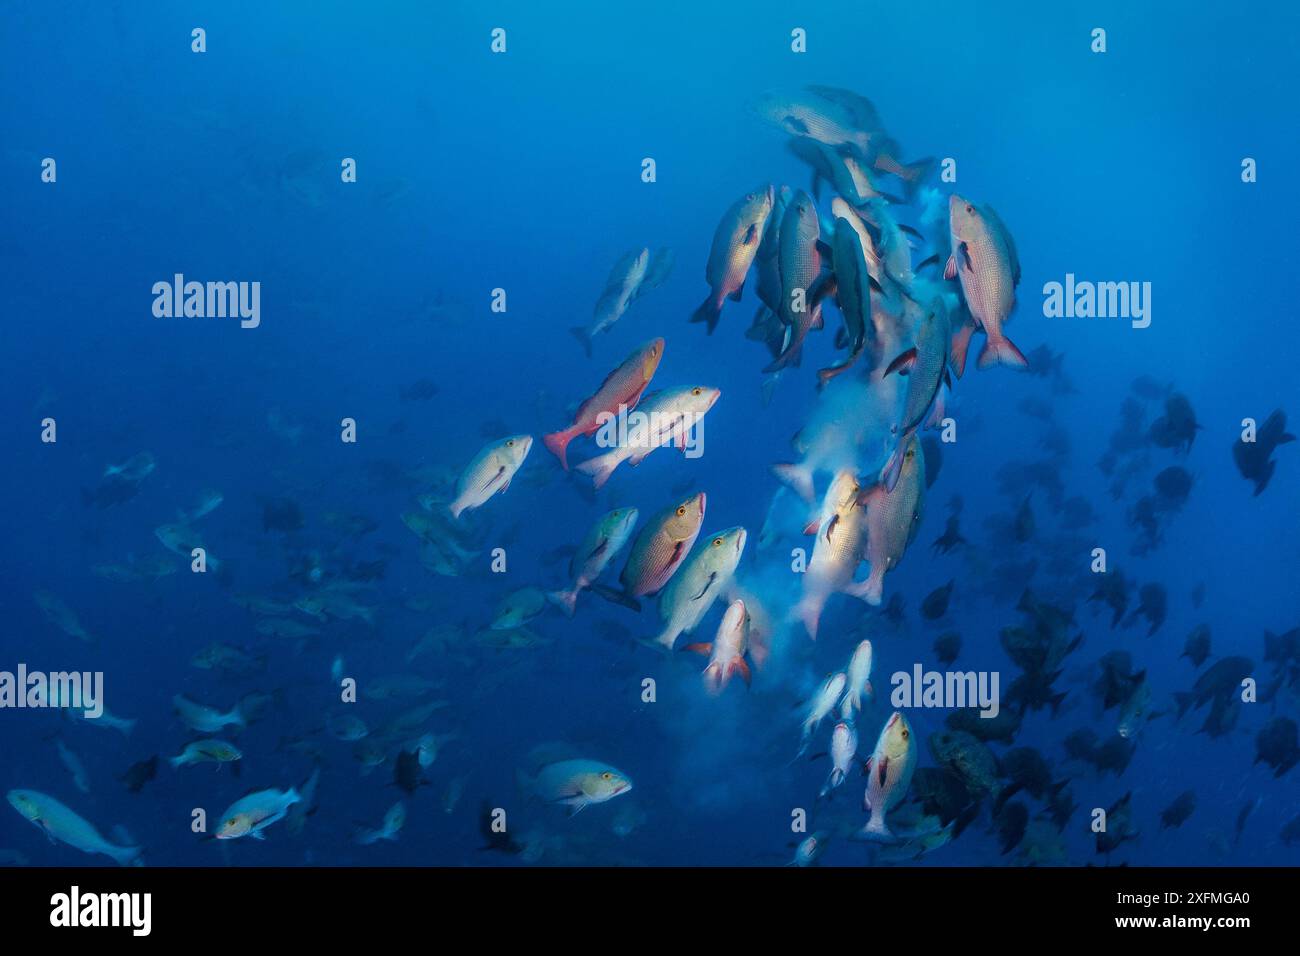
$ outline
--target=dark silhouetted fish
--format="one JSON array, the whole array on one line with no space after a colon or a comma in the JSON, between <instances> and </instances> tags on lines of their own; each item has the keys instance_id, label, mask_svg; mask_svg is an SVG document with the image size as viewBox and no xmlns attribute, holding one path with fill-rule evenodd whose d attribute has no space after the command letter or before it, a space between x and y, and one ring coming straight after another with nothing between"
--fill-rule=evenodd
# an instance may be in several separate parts
<instances>
[{"instance_id":1,"label":"dark silhouetted fish","mask_svg":"<svg viewBox=\"0 0 1300 956\"><path fill-rule=\"evenodd\" d=\"M1286 417L1282 409L1274 411L1258 429L1253 442L1248 442L1238 439L1233 446L1233 458L1242 476L1255 483L1254 495L1258 496L1266 489L1274 473L1276 462L1271 458L1277 446L1295 441L1295 436L1286 432Z\"/></svg>"},{"instance_id":2,"label":"dark silhouetted fish","mask_svg":"<svg viewBox=\"0 0 1300 956\"><path fill-rule=\"evenodd\" d=\"M1199 668L1209 656L1211 648L1211 633L1208 625L1202 624L1192 630L1186 639L1183 652L1180 656L1188 658L1194 667Z\"/></svg>"},{"instance_id":3,"label":"dark silhouetted fish","mask_svg":"<svg viewBox=\"0 0 1300 956\"><path fill-rule=\"evenodd\" d=\"M156 775L158 757L155 755L147 759L140 761L130 766L118 779L122 781L130 792L137 793L143 788L145 784L154 779Z\"/></svg>"},{"instance_id":4,"label":"dark silhouetted fish","mask_svg":"<svg viewBox=\"0 0 1300 956\"><path fill-rule=\"evenodd\" d=\"M1179 827L1187 820L1196 808L1196 793L1191 790L1187 790L1174 799L1161 813L1162 829Z\"/></svg>"},{"instance_id":5,"label":"dark silhouetted fish","mask_svg":"<svg viewBox=\"0 0 1300 956\"><path fill-rule=\"evenodd\" d=\"M953 587L955 582L951 579L946 585L937 588L924 598L920 607L921 616L927 620L933 621L943 617L947 613Z\"/></svg>"},{"instance_id":6,"label":"dark silhouetted fish","mask_svg":"<svg viewBox=\"0 0 1300 956\"><path fill-rule=\"evenodd\" d=\"M263 532L275 531L288 532L300 530L304 523L302 513L296 502L288 498L280 498L265 502L263 509Z\"/></svg>"},{"instance_id":7,"label":"dark silhouetted fish","mask_svg":"<svg viewBox=\"0 0 1300 956\"><path fill-rule=\"evenodd\" d=\"M934 649L938 661L946 666L953 663L959 654L961 647L961 635L956 632L947 632L937 637L934 643Z\"/></svg>"},{"instance_id":8,"label":"dark silhouetted fish","mask_svg":"<svg viewBox=\"0 0 1300 956\"><path fill-rule=\"evenodd\" d=\"M1256 738L1257 754L1255 763L1262 762L1273 768L1275 777L1280 777L1292 768L1300 759L1300 746L1297 739L1297 724L1290 718L1279 716L1269 721L1258 733Z\"/></svg>"}]
</instances>

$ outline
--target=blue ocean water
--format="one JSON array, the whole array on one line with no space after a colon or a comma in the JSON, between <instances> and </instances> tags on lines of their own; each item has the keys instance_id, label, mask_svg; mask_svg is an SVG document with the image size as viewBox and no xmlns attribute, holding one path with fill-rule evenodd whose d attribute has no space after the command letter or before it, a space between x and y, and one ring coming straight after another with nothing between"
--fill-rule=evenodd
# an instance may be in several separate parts
<instances>
[{"instance_id":1,"label":"blue ocean water","mask_svg":"<svg viewBox=\"0 0 1300 956\"><path fill-rule=\"evenodd\" d=\"M880 848L849 837L865 821L860 775L822 801L830 721L797 761L803 704L864 637L874 643L876 699L857 719L860 755L868 756L887 717L890 674L940 666L933 639L960 632L956 669L1019 675L1000 642L1025 589L1073 614L1070 635L1082 637L1053 680L1060 706L1027 711L1015 739L989 748L1034 747L1074 800L1043 853L1054 863L1295 865L1296 776L1256 761L1260 730L1297 717L1295 665L1264 660L1264 636L1298 626L1296 446L1280 445L1272 483L1258 497L1233 462L1243 420L1295 409L1286 281L1298 129L1281 106L1293 89L1297 11L1281 3L1197 11L1150 5L791 5L399 4L287 6L11 3L0 27L0 179L8 227L2 240L6 536L0 669L102 671L109 710L137 722L129 735L39 710L4 710L2 787L50 794L107 833L121 823L154 865L783 864L808 832L831 833L823 864L884 864ZM752 105L764 93L812 83L869 96L906 158L954 159L957 180L925 185L993 205L1013 236L1023 271L1008 333L1026 355L1041 345L1062 356L1060 376L968 367L952 391L958 441L947 444L914 541L884 591L903 602L899 621L842 594L830 599L815 643L787 616L800 588L790 553L812 537L756 546L794 436L823 408L814 371L835 361L836 308L764 404L765 348L744 336L757 305L753 276L712 335L687 320L706 293L703 269L719 217L760 183L809 189L809 172ZM775 619L771 661L714 699L701 688L702 657L645 648L660 626L653 600L639 614L584 593L572 621L550 607L528 624L528 646L498 648L480 634L507 593L566 585L568 554L605 509L635 505L643 518L696 490L708 494L703 536L736 524L750 532L739 576ZM658 335L667 345L652 388L696 384L721 388L698 460L662 449L594 494L540 444L629 352ZM403 517L446 486L489 441L529 433L535 446L509 488L466 520L477 554L450 576L427 571ZM1121 774L1069 756L1065 739L1085 727L1109 741L1119 716L1094 694L1100 659L1119 649L1148 677L1154 713ZM531 798L517 777L536 747L554 742L627 773L633 790L573 816ZM413 794L392 785L398 741L386 741L372 770L326 724L343 712L376 727L431 698L446 702L408 734L450 735ZM213 820L247 790L298 786L319 766L318 809L295 834L276 823L263 840L205 841L190 828L196 807ZM167 765L194 736L172 712L177 693L224 710L254 691L271 700L237 736L241 769ZM584 352L568 329L587 324L616 260L640 247L673 249L677 266ZM1041 289L1069 274L1082 280L1150 282L1151 322L1043 316ZM195 280L260 282L260 322L155 316L153 287L178 273ZM1221 736L1200 732L1208 707L1176 719L1176 701L1217 659L1248 656L1260 691ZM1150 637L1143 621L1112 628L1088 565L1099 546L1131 586L1163 585L1168 615ZM990 797L956 838L906 863L966 865L1028 863L1024 842L1003 853ZM311 636L266 636L246 597L289 604L343 581L374 620L284 612ZM51 842L10 808L0 812L0 863L113 865ZM209 488L224 500L192 525L222 568L195 575L154 534ZM1161 514L1159 544L1139 555L1134 510L1163 470L1177 465L1194 479L1185 504ZM1190 401L1200 427L1185 454L1144 439L1166 400L1132 391L1142 376ZM1125 486L1099 468L1128 399L1143 407ZM1091 815L1129 794L1137 837L1099 855ZM242 676L191 666L191 657L216 641L266 660ZM928 742L952 711L909 708L918 767L938 767ZM433 695L376 701L367 688L396 673L440 682ZM104 480L105 469L148 451L157 466L129 490ZM505 810L512 849L483 851L482 807ZM408 817L396 841L356 842L400 798ZM75 614L91 643L62 629L33 596L49 593ZM1198 625L1212 632L1211 658L1199 669L1179 654ZM964 548L933 551L957 495ZM952 579L952 605L938 622L921 616L922 600ZM1161 811L1190 789L1197 807L1182 826L1162 826ZM157 775L133 794L118 777L157 754ZM1086 499L1097 521L1067 530L1062 502ZM177 571L157 578L105 571L163 559ZM1006 537L1026 494L1035 522L1025 541ZM80 756L90 792L77 789L55 741ZM339 656L360 697L344 706L332 665ZM277 503L302 515L301 528L266 527ZM692 639L711 641L726 602L718 602ZM438 626L452 637L410 660L421 637ZM1034 820L1048 816L1045 800L1019 794ZM576 462L599 450L580 438L569 453ZM807 53L791 52L792 29L806 30ZM191 51L193 28L206 30L206 53ZM1242 182L1243 159L1257 161L1258 181Z\"/></svg>"}]
</instances>

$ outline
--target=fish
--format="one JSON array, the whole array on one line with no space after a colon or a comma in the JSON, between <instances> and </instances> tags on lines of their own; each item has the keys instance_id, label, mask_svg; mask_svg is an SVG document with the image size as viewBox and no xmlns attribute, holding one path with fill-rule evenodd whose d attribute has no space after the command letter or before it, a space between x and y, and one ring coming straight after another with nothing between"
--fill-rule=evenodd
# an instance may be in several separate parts
<instances>
[{"instance_id":1,"label":"fish","mask_svg":"<svg viewBox=\"0 0 1300 956\"><path fill-rule=\"evenodd\" d=\"M923 599L920 609L921 615L924 619L933 621L941 619L947 613L955 580L950 580L947 584L935 589Z\"/></svg>"},{"instance_id":2,"label":"fish","mask_svg":"<svg viewBox=\"0 0 1300 956\"><path fill-rule=\"evenodd\" d=\"M201 492L197 503L193 509L187 512L183 510L178 511L178 522L183 525L187 525L208 515L218 508L224 502L224 495L219 491L209 489Z\"/></svg>"},{"instance_id":3,"label":"fish","mask_svg":"<svg viewBox=\"0 0 1300 956\"><path fill-rule=\"evenodd\" d=\"M857 734L854 725L850 722L842 720L833 727L831 746L832 769L819 795L823 799L843 783L857 756Z\"/></svg>"},{"instance_id":4,"label":"fish","mask_svg":"<svg viewBox=\"0 0 1300 956\"><path fill-rule=\"evenodd\" d=\"M651 254L645 275L635 291L634 300L657 288L667 281L673 270L676 259L675 251L668 247L659 247Z\"/></svg>"},{"instance_id":5,"label":"fish","mask_svg":"<svg viewBox=\"0 0 1300 956\"><path fill-rule=\"evenodd\" d=\"M142 847L113 844L105 839L91 823L53 797L35 790L14 789L7 792L8 801L18 813L42 830L51 842L62 842L84 853L106 855L122 866L137 864Z\"/></svg>"},{"instance_id":6,"label":"fish","mask_svg":"<svg viewBox=\"0 0 1300 956\"><path fill-rule=\"evenodd\" d=\"M1232 450L1234 462L1243 478L1254 483L1254 496L1260 495L1267 487L1275 471L1276 463L1272 456L1278 446L1296 441L1296 436L1286 431L1286 414L1281 408L1273 411L1256 431L1252 442L1243 441L1240 437L1233 443Z\"/></svg>"},{"instance_id":7,"label":"fish","mask_svg":"<svg viewBox=\"0 0 1300 956\"><path fill-rule=\"evenodd\" d=\"M1199 668L1209 656L1211 644L1211 632L1207 625L1202 624L1193 629L1186 639L1183 652L1180 656L1188 658L1194 667Z\"/></svg>"},{"instance_id":8,"label":"fish","mask_svg":"<svg viewBox=\"0 0 1300 956\"><path fill-rule=\"evenodd\" d=\"M805 752L813 734L820 725L823 719L836 709L844 693L847 683L847 675L842 671L827 676L809 702L802 726L802 733L799 756Z\"/></svg>"},{"instance_id":9,"label":"fish","mask_svg":"<svg viewBox=\"0 0 1300 956\"><path fill-rule=\"evenodd\" d=\"M476 509L484 504L494 495L504 493L508 488L513 477L522 465L532 447L532 438L528 435L515 435L490 444L480 451L460 475L455 490L455 497L447 506L453 518L458 519L465 511Z\"/></svg>"},{"instance_id":10,"label":"fish","mask_svg":"<svg viewBox=\"0 0 1300 956\"><path fill-rule=\"evenodd\" d=\"M76 753L66 746L62 739L57 739L56 744L60 760L71 775L78 790L85 794L90 792L84 765L80 757Z\"/></svg>"},{"instance_id":11,"label":"fish","mask_svg":"<svg viewBox=\"0 0 1300 956\"><path fill-rule=\"evenodd\" d=\"M938 425L943 418L944 408L941 395L947 375L947 363L951 336L946 308L941 299L935 299L928 308L916 334L915 345L894 358L884 371L886 375L896 372L907 376L907 386L901 419L893 428L897 438L896 445L884 469L882 478L886 491L892 492L897 484L903 463L903 455L913 437L921 427Z\"/></svg>"},{"instance_id":12,"label":"fish","mask_svg":"<svg viewBox=\"0 0 1300 956\"><path fill-rule=\"evenodd\" d=\"M250 792L233 803L220 817L221 822L215 834L216 839L223 840L241 838L247 836L260 840L265 840L264 830L285 817L290 807L300 802L302 798L296 789L291 787L286 791L271 789Z\"/></svg>"},{"instance_id":13,"label":"fish","mask_svg":"<svg viewBox=\"0 0 1300 956\"><path fill-rule=\"evenodd\" d=\"M916 766L916 746L909 722L901 712L895 711L887 721L882 729L874 750L864 769L869 779L864 796L864 808L872 815L860 833L860 837L891 843L895 838L886 823L886 814L904 799Z\"/></svg>"},{"instance_id":14,"label":"fish","mask_svg":"<svg viewBox=\"0 0 1300 956\"><path fill-rule=\"evenodd\" d=\"M578 464L577 470L591 478L595 489L603 487L618 466L626 461L635 467L657 448L673 443L686 454L688 437L693 430L702 427L703 418L720 397L721 391L716 388L697 385L679 387L655 392L645 398L640 407L627 418L626 432L610 451Z\"/></svg>"},{"instance_id":15,"label":"fish","mask_svg":"<svg viewBox=\"0 0 1300 956\"><path fill-rule=\"evenodd\" d=\"M170 523L162 525L155 529L155 536L167 549L187 559L193 557L194 550L201 549L205 552L205 565L218 572L222 564L208 551L200 534L187 525Z\"/></svg>"},{"instance_id":16,"label":"fish","mask_svg":"<svg viewBox=\"0 0 1300 956\"><path fill-rule=\"evenodd\" d=\"M490 627L495 630L517 628L531 620L543 611L546 605L546 594L536 587L526 587L517 590L503 598L496 608Z\"/></svg>"},{"instance_id":17,"label":"fish","mask_svg":"<svg viewBox=\"0 0 1300 956\"><path fill-rule=\"evenodd\" d=\"M117 778L125 784L128 791L132 793L139 793L144 786L155 778L157 769L158 759L156 755L134 763Z\"/></svg>"},{"instance_id":18,"label":"fish","mask_svg":"<svg viewBox=\"0 0 1300 956\"><path fill-rule=\"evenodd\" d=\"M1188 819L1195 810L1197 802L1195 791L1187 790L1177 796L1160 814L1162 829L1177 828Z\"/></svg>"},{"instance_id":19,"label":"fish","mask_svg":"<svg viewBox=\"0 0 1300 956\"><path fill-rule=\"evenodd\" d=\"M706 692L713 696L720 694L735 675L739 674L748 688L752 681L752 672L745 658L748 645L750 618L744 600L737 599L730 604L724 614L713 643L694 643L686 646L685 650L709 655L709 661L703 672L703 680Z\"/></svg>"},{"instance_id":20,"label":"fish","mask_svg":"<svg viewBox=\"0 0 1300 956\"><path fill-rule=\"evenodd\" d=\"M861 587L862 596L869 605L877 606L882 602L884 575L897 567L918 529L923 510L925 483L925 463L920 444L914 434L903 452L898 483L891 492L878 483L863 492L861 498L866 506L867 543L865 556L870 564L870 574Z\"/></svg>"},{"instance_id":21,"label":"fish","mask_svg":"<svg viewBox=\"0 0 1300 956\"><path fill-rule=\"evenodd\" d=\"M820 87L794 91L765 93L754 105L758 115L791 136L805 137L830 147L851 147L864 156L870 153L873 130L860 128L866 115L860 103L867 102L861 98L856 104L842 95L845 91L839 91L829 87Z\"/></svg>"},{"instance_id":22,"label":"fish","mask_svg":"<svg viewBox=\"0 0 1300 956\"><path fill-rule=\"evenodd\" d=\"M650 259L649 248L643 248L626 254L617 261L611 270L604 289L594 308L592 323L587 327L575 327L569 330L583 345L588 357L592 356L592 345L594 337L612 327L624 313L635 298L639 287L646 275Z\"/></svg>"},{"instance_id":23,"label":"fish","mask_svg":"<svg viewBox=\"0 0 1300 956\"><path fill-rule=\"evenodd\" d=\"M65 633L86 643L95 643L95 638L87 632L81 624L78 615L60 598L49 591L39 590L33 593L33 599L44 613L49 621Z\"/></svg>"},{"instance_id":24,"label":"fish","mask_svg":"<svg viewBox=\"0 0 1300 956\"><path fill-rule=\"evenodd\" d=\"M763 371L773 372L795 363L800 356L804 339L810 330L822 324L818 282L821 275L820 226L816 208L810 196L801 191L796 193L788 205L780 228L779 263L781 282L781 307L778 314L786 330L781 352Z\"/></svg>"},{"instance_id":25,"label":"fish","mask_svg":"<svg viewBox=\"0 0 1300 956\"><path fill-rule=\"evenodd\" d=\"M234 745L222 740L209 738L190 742L182 749L181 753L168 760L173 768L209 761L217 764L219 770L221 764L242 760L243 753Z\"/></svg>"},{"instance_id":26,"label":"fish","mask_svg":"<svg viewBox=\"0 0 1300 956\"><path fill-rule=\"evenodd\" d=\"M794 857L786 866L810 867L815 865L824 852L827 840L825 833L815 833L807 837L796 846Z\"/></svg>"},{"instance_id":27,"label":"fish","mask_svg":"<svg viewBox=\"0 0 1300 956\"><path fill-rule=\"evenodd\" d=\"M370 845L381 840L395 841L406 820L407 813L405 805L400 800L388 809L379 828L375 829L363 828L358 831L354 838L356 843L363 845Z\"/></svg>"},{"instance_id":28,"label":"fish","mask_svg":"<svg viewBox=\"0 0 1300 956\"><path fill-rule=\"evenodd\" d=\"M664 353L664 338L657 338L638 347L616 368L608 374L597 390L580 405L569 428L543 435L543 443L559 460L563 468L567 471L567 447L574 438L595 434L606 417L628 413L636 407L657 369Z\"/></svg>"},{"instance_id":29,"label":"fish","mask_svg":"<svg viewBox=\"0 0 1300 956\"><path fill-rule=\"evenodd\" d=\"M638 517L638 510L634 508L620 508L608 512L595 522L571 559L569 573L573 583L571 589L549 592L547 597L572 618L575 611L578 594L593 584L610 562L622 549L630 538Z\"/></svg>"},{"instance_id":30,"label":"fish","mask_svg":"<svg viewBox=\"0 0 1300 956\"><path fill-rule=\"evenodd\" d=\"M178 694L173 697L173 704L177 714L185 725L202 733L216 733L228 726L242 727L246 726L246 720L239 703L225 713L206 705L200 704Z\"/></svg>"},{"instance_id":31,"label":"fish","mask_svg":"<svg viewBox=\"0 0 1300 956\"><path fill-rule=\"evenodd\" d=\"M858 597L865 597L865 583L854 583L853 577L864 556L867 543L866 513L860 504L860 486L855 475L850 470L841 470L835 476L824 497L817 524L815 545L802 579L802 595L794 613L804 624L809 637L816 640L821 612L831 594L844 593Z\"/></svg>"},{"instance_id":32,"label":"fish","mask_svg":"<svg viewBox=\"0 0 1300 956\"><path fill-rule=\"evenodd\" d=\"M546 804L567 806L570 816L574 816L589 806L604 803L630 791L633 785L631 780L625 773L603 762L582 758L574 758L544 764L537 768L534 775L520 777L528 791L536 795Z\"/></svg>"},{"instance_id":33,"label":"fish","mask_svg":"<svg viewBox=\"0 0 1300 956\"><path fill-rule=\"evenodd\" d=\"M624 595L632 599L657 594L673 576L689 553L699 534L706 508L706 495L700 492L662 510L647 520L630 547L627 561L620 576Z\"/></svg>"},{"instance_id":34,"label":"fish","mask_svg":"<svg viewBox=\"0 0 1300 956\"><path fill-rule=\"evenodd\" d=\"M119 479L137 484L150 475L156 469L156 461L153 455L146 451L133 456L121 465L108 465L103 474L103 479Z\"/></svg>"},{"instance_id":35,"label":"fish","mask_svg":"<svg viewBox=\"0 0 1300 956\"><path fill-rule=\"evenodd\" d=\"M732 579L741 559L747 538L745 528L737 526L718 533L710 538L688 558L662 591L658 607L665 626L653 642L671 651L679 635L691 633L719 596L730 588Z\"/></svg>"},{"instance_id":36,"label":"fish","mask_svg":"<svg viewBox=\"0 0 1300 956\"><path fill-rule=\"evenodd\" d=\"M1020 279L1020 266L1015 246L1009 232L990 206L978 207L954 193L948 201L952 250L945 267L944 278L950 281L958 279L974 325L968 324L954 334L952 348L953 367L959 378L964 370L970 335L976 326L984 331L987 339L977 363L980 369L999 364L1022 368L1028 367L1028 360L1003 332L1015 303L1015 288Z\"/></svg>"},{"instance_id":37,"label":"fish","mask_svg":"<svg viewBox=\"0 0 1300 956\"><path fill-rule=\"evenodd\" d=\"M842 715L847 719L853 713L861 711L864 693L870 699L874 693L870 680L873 661L873 648L870 640L862 640L854 649L847 668L847 687Z\"/></svg>"},{"instance_id":38,"label":"fish","mask_svg":"<svg viewBox=\"0 0 1300 956\"><path fill-rule=\"evenodd\" d=\"M871 278L868 271L867 254L860 235L854 228L837 228L831 236L832 261L836 284L836 296L844 322L845 344L849 352L848 357L838 364L818 371L818 382L824 386L828 381L853 367L865 351L867 332L871 318Z\"/></svg>"},{"instance_id":39,"label":"fish","mask_svg":"<svg viewBox=\"0 0 1300 956\"><path fill-rule=\"evenodd\" d=\"M320 776L320 767L316 766L309 777L297 788L300 797L299 801L291 805L286 816L286 827L292 836L300 833L305 825L307 817L315 813L317 808L316 794L318 789Z\"/></svg>"},{"instance_id":40,"label":"fish","mask_svg":"<svg viewBox=\"0 0 1300 956\"><path fill-rule=\"evenodd\" d=\"M694 323L705 323L710 335L719 322L722 309L727 297L739 302L743 294L744 283L758 251L766 222L772 210L775 190L771 184L766 184L745 195L730 206L716 228L706 265L705 278L710 287L710 294L694 312L690 321Z\"/></svg>"}]
</instances>

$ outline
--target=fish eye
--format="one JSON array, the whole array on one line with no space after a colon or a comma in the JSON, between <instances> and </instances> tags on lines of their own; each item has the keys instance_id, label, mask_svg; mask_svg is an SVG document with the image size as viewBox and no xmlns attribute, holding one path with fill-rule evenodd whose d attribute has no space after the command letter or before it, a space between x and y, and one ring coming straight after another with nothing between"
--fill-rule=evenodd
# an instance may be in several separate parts
<instances>
[{"instance_id":1,"label":"fish eye","mask_svg":"<svg viewBox=\"0 0 1300 956\"><path fill-rule=\"evenodd\" d=\"M515 443L515 439L511 439L506 442L507 447L513 447Z\"/></svg>"},{"instance_id":2,"label":"fish eye","mask_svg":"<svg viewBox=\"0 0 1300 956\"><path fill-rule=\"evenodd\" d=\"M681 516L685 515L686 511L685 506L679 506L676 510L677 516Z\"/></svg>"},{"instance_id":3,"label":"fish eye","mask_svg":"<svg viewBox=\"0 0 1300 956\"><path fill-rule=\"evenodd\" d=\"M720 537L713 539L712 545L717 548L723 544L723 539Z\"/></svg>"},{"instance_id":4,"label":"fish eye","mask_svg":"<svg viewBox=\"0 0 1300 956\"><path fill-rule=\"evenodd\" d=\"M697 386L692 389L692 396L699 396L702 392L702 388Z\"/></svg>"},{"instance_id":5,"label":"fish eye","mask_svg":"<svg viewBox=\"0 0 1300 956\"><path fill-rule=\"evenodd\" d=\"M612 779L612 773L608 772L602 772L602 779L607 780L607 781Z\"/></svg>"},{"instance_id":6,"label":"fish eye","mask_svg":"<svg viewBox=\"0 0 1300 956\"><path fill-rule=\"evenodd\" d=\"M966 204L965 210L967 214L973 214L974 211L972 205Z\"/></svg>"}]
</instances>

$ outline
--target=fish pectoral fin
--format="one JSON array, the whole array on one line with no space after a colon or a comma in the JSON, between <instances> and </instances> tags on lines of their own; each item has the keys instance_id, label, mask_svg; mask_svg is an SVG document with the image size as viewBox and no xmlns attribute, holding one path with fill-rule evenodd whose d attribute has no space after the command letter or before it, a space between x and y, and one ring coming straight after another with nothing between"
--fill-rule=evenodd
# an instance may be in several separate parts
<instances>
[{"instance_id":1,"label":"fish pectoral fin","mask_svg":"<svg viewBox=\"0 0 1300 956\"><path fill-rule=\"evenodd\" d=\"M896 371L901 375L908 375L915 364L917 360L917 349L913 347L908 349L896 357L887 367L884 373L884 376Z\"/></svg>"},{"instance_id":2,"label":"fish pectoral fin","mask_svg":"<svg viewBox=\"0 0 1300 956\"><path fill-rule=\"evenodd\" d=\"M266 837L263 831L258 830L257 831L253 831L248 835L255 839L265 841Z\"/></svg>"},{"instance_id":3,"label":"fish pectoral fin","mask_svg":"<svg viewBox=\"0 0 1300 956\"><path fill-rule=\"evenodd\" d=\"M952 281L957 278L956 260L955 255L950 255L945 265L943 275L945 280Z\"/></svg>"},{"instance_id":4,"label":"fish pectoral fin","mask_svg":"<svg viewBox=\"0 0 1300 956\"><path fill-rule=\"evenodd\" d=\"M711 654L713 645L710 641L709 643L693 643L685 645L681 650L701 654L706 656Z\"/></svg>"}]
</instances>

